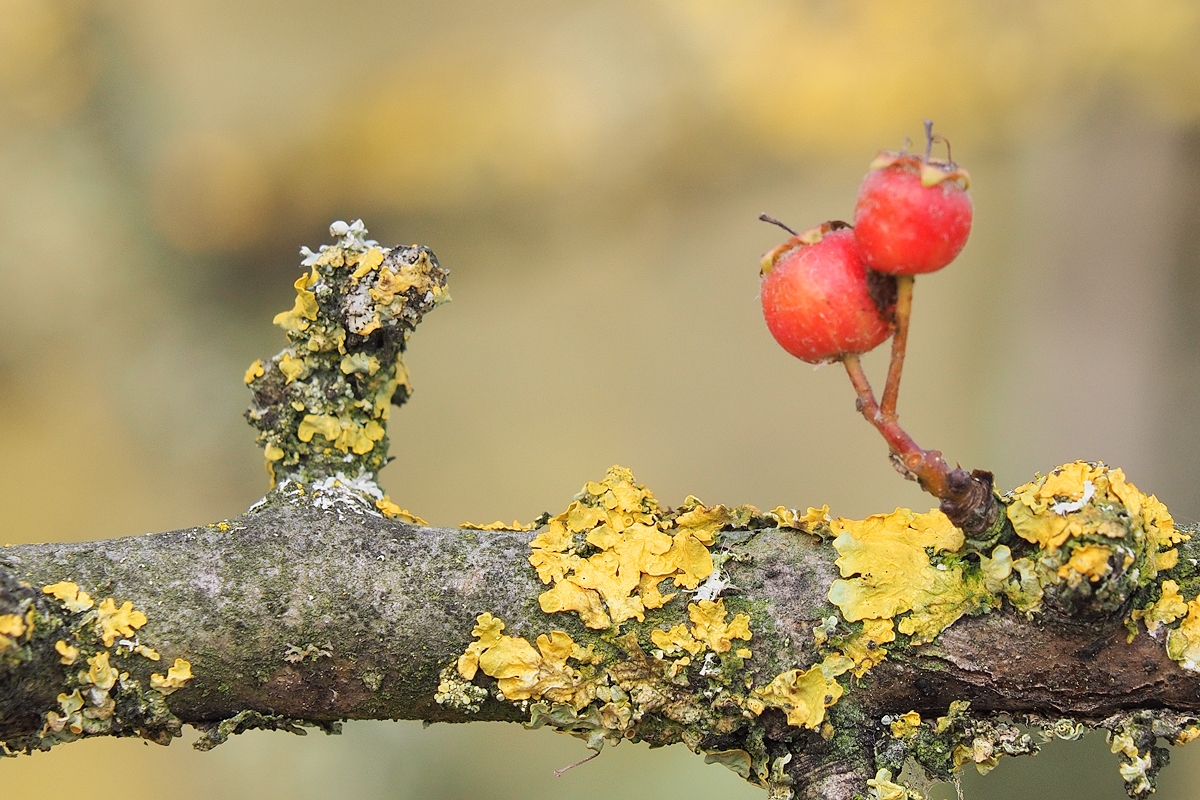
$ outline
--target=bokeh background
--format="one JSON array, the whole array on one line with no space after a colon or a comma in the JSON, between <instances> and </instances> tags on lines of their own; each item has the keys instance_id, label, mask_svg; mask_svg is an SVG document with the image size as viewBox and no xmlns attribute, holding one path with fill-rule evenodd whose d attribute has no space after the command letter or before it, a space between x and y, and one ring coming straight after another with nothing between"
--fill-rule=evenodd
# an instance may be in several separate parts
<instances>
[{"instance_id":1,"label":"bokeh background","mask_svg":"<svg viewBox=\"0 0 1200 800\"><path fill-rule=\"evenodd\" d=\"M1200 488L1194 478L1200 414L1200 2L804 0L354 0L0 0L0 538L10 542L99 538L189 526L235 515L263 494L268 481L241 412L250 399L239 378L248 363L283 346L270 316L290 305L300 246L325 243L330 220L362 218L383 243L428 243L451 271L452 303L434 312L409 343L415 397L391 419L395 461L381 476L392 497L437 525L520 518L562 508L582 484L621 462L671 505L693 492L708 502L819 505L849 517L929 502L889 467L882 442L857 416L844 374L795 362L771 342L757 308L757 257L782 237L755 217L766 210L800 228L851 215L858 181L876 150L920 138L922 117L933 117L972 176L977 226L953 267L919 281L901 413L917 440L1012 486L1063 461L1084 458L1113 462L1186 521L1200 517ZM550 771L584 755L579 741L508 725L435 726L402 722L349 724L343 737L249 733L208 754L129 741L92 741L0 764L4 798L39 798L85 779L91 798L548 798L761 798L732 774L674 747L658 753L629 743L555 780ZM1118 798L1124 793L1100 736L965 778L969 798ZM1200 798L1200 752L1181 751L1162 779L1161 798Z\"/></svg>"}]
</instances>

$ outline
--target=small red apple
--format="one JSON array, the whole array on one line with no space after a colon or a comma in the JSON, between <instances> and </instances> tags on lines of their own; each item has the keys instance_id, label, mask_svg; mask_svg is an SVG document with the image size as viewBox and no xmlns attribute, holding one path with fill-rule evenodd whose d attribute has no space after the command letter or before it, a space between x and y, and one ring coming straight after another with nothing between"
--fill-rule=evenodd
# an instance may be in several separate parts
<instances>
[{"instance_id":1,"label":"small red apple","mask_svg":"<svg viewBox=\"0 0 1200 800\"><path fill-rule=\"evenodd\" d=\"M904 153L882 152L873 162L861 186L856 204L854 233L862 260L870 269L895 275L914 275L936 271L950 263L962 249L969 235L973 212L968 191L969 175L953 163L921 158Z\"/></svg>"},{"instance_id":2,"label":"small red apple","mask_svg":"<svg viewBox=\"0 0 1200 800\"><path fill-rule=\"evenodd\" d=\"M852 229L844 222L830 222L793 237L763 257L760 297L768 329L783 348L796 357L811 363L835 361L845 354L869 352L892 334L896 287L894 277L869 272L859 256Z\"/></svg>"}]
</instances>

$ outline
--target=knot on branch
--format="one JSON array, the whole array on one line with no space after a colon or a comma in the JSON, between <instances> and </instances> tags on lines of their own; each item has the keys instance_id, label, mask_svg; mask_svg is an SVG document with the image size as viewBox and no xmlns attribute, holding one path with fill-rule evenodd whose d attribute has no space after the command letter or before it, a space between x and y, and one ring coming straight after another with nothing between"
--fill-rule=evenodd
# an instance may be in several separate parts
<instances>
[{"instance_id":1,"label":"knot on branch","mask_svg":"<svg viewBox=\"0 0 1200 800\"><path fill-rule=\"evenodd\" d=\"M340 474L370 480L387 461L388 445L386 426L391 404L402 404L411 392L402 356L407 339L428 310L449 299L446 289L447 272L428 248L418 245L384 248L366 236L361 220L352 223L336 222L329 228L337 243L321 246L317 253L302 247L304 274L295 281L296 297L293 308L277 315L273 321L286 332L289 346L268 360L256 360L246 372L245 381L255 395L246 417L258 431L273 484L283 475L305 482Z\"/></svg>"}]
</instances>

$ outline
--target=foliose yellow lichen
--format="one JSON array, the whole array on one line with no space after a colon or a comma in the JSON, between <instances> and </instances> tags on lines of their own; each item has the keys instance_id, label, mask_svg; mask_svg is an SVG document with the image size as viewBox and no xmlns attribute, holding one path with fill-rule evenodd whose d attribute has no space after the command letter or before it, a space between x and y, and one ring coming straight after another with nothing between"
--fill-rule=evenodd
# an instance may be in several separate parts
<instances>
[{"instance_id":1,"label":"foliose yellow lichen","mask_svg":"<svg viewBox=\"0 0 1200 800\"><path fill-rule=\"evenodd\" d=\"M910 711L893 719L889 724L890 731L893 737L901 739L914 735L920 728L922 721L920 715L915 711Z\"/></svg>"},{"instance_id":2,"label":"foliose yellow lichen","mask_svg":"<svg viewBox=\"0 0 1200 800\"><path fill-rule=\"evenodd\" d=\"M408 375L401 358L407 339L424 314L447 299L446 274L429 249L420 246L384 248L366 237L366 228L360 222L334 222L329 231L338 241L315 252L302 248L304 273L295 283L296 298L292 308L276 316L274 322L285 331L290 345L270 360L254 362L243 377L255 396L247 417L257 429L272 479L309 482L337 474L374 476L387 460L386 424L391 404L402 404L410 394Z\"/></svg>"},{"instance_id":3,"label":"foliose yellow lichen","mask_svg":"<svg viewBox=\"0 0 1200 800\"><path fill-rule=\"evenodd\" d=\"M635 482L629 469L613 466L602 481L589 482L564 512L545 520L543 528L532 541L529 560L544 583L553 585L538 598L545 613L574 612L589 628L606 629L633 619L644 622L646 610L660 608L676 596L674 592L663 593L659 588L668 579L675 590L694 590L714 573L714 562L709 550L721 528L748 522L752 518L770 517L775 525L807 530L826 523L827 509L809 509L805 516L781 507L765 514L752 507L705 506L692 496L673 512L661 507L650 491Z\"/></svg>"},{"instance_id":4,"label":"foliose yellow lichen","mask_svg":"<svg viewBox=\"0 0 1200 800\"><path fill-rule=\"evenodd\" d=\"M43 587L43 593L50 595L63 602L68 611L76 613L88 610L94 605L94 601L86 592L82 592L77 584L69 581L63 581L55 584Z\"/></svg>"},{"instance_id":5,"label":"foliose yellow lichen","mask_svg":"<svg viewBox=\"0 0 1200 800\"><path fill-rule=\"evenodd\" d=\"M554 631L537 636L536 649L523 638L502 635L505 624L488 613L479 616L472 634L476 639L458 660L457 669L463 679L470 681L479 670L498 681L498 690L505 700L545 699L550 701L569 704L579 710L595 698L595 685L577 667L568 664L569 660L581 665L593 664L599 660L595 653L580 647L563 631Z\"/></svg>"},{"instance_id":6,"label":"foliose yellow lichen","mask_svg":"<svg viewBox=\"0 0 1200 800\"><path fill-rule=\"evenodd\" d=\"M183 658L177 658L167 672L166 676L156 673L150 675L150 684L152 688L166 695L185 687L190 680L194 677L191 670L191 664Z\"/></svg>"},{"instance_id":7,"label":"foliose yellow lichen","mask_svg":"<svg viewBox=\"0 0 1200 800\"><path fill-rule=\"evenodd\" d=\"M1187 602L1187 614L1178 626L1168 631L1166 645L1168 655L1185 669L1194 672L1200 672L1200 596Z\"/></svg>"},{"instance_id":8,"label":"foliose yellow lichen","mask_svg":"<svg viewBox=\"0 0 1200 800\"><path fill-rule=\"evenodd\" d=\"M789 725L817 729L824 720L826 709L835 704L844 692L843 686L835 679L854 668L853 660L841 655L832 655L825 658L822 662L805 670L793 669L780 674L765 686L754 690L746 705L754 714L761 714L766 707L779 708L785 712Z\"/></svg>"},{"instance_id":9,"label":"foliose yellow lichen","mask_svg":"<svg viewBox=\"0 0 1200 800\"><path fill-rule=\"evenodd\" d=\"M923 514L904 509L859 520L830 519L828 508L764 513L750 507L705 506L691 496L678 510L665 508L623 468L613 467L602 481L589 482L565 511L528 525L499 523L469 526L486 530L535 530L529 561L547 588L538 599L543 613L572 613L604 643L589 662L578 657L579 646L566 632L550 630L531 640L504 634L502 622L481 614L470 646L443 676L438 701L470 709L481 701L478 673L496 680L497 698L528 704L533 726L545 724L588 740L591 747L644 733L638 722L656 714L656 726L679 725L674 735L756 783L786 787L780 759L768 756L756 718L775 708L791 726L814 731L827 742L839 736L837 703L862 676L886 659L890 648L927 645L963 616L985 613L1006 604L1030 616L1052 603L1059 613L1110 613L1134 594L1150 599L1130 615L1166 642L1168 653L1186 668L1200 670L1200 596L1188 602L1173 579L1154 587L1149 581L1178 562L1177 543L1183 540L1163 506L1102 465L1077 461L1002 497L1010 526L985 545L968 541L939 510ZM751 616L735 608L732 616L720 594L730 583L721 573L731 532L763 526L790 527L833 540L840 575L829 588L828 599L838 611L812 628L817 656L761 682L742 668L751 657ZM1031 735L1004 721L969 716L967 702L954 702L946 715L926 723L916 711L882 719L876 754L882 771L869 783L873 797L918 798L921 793L894 778L909 758L942 780L968 764L985 774L1002 756L1036 752ZM1077 720L1044 722L1043 737L1076 738L1085 730ZM1144 752L1123 761L1122 773L1136 789L1145 759ZM736 738L713 738L718 746L700 747L687 737L714 736L714 731L740 731ZM705 720L698 731L684 720ZM1174 730L1181 742L1189 728Z\"/></svg>"},{"instance_id":10,"label":"foliose yellow lichen","mask_svg":"<svg viewBox=\"0 0 1200 800\"><path fill-rule=\"evenodd\" d=\"M832 543L840 555L836 562L843 577L832 584L828 597L847 621L899 619L898 632L910 635L912 644L929 643L943 630L964 615L997 605L996 597L986 589L981 573L966 570L960 551L964 543L963 535L939 510L920 515L904 508L889 514L872 516L860 521L836 519L831 526L837 536Z\"/></svg>"},{"instance_id":11,"label":"foliose yellow lichen","mask_svg":"<svg viewBox=\"0 0 1200 800\"><path fill-rule=\"evenodd\" d=\"M827 507L800 513L782 506L766 513L752 507L707 506L691 496L677 509L664 508L627 468L613 467L601 481L589 482L562 514L543 516L531 526L499 523L470 526L487 530L538 530L530 543L530 564L548 588L538 599L544 614L568 613L599 633L595 648L582 649L566 632L552 629L529 638L504 634L504 624L488 612L478 617L471 642L455 664L442 671L437 702L469 711L480 707L479 674L496 680L496 697L528 706L531 727L547 725L584 739L592 749L632 736L667 743L681 740L760 785L787 783L778 757L769 754L759 734L747 735L744 748L701 748L701 742L715 731L730 733L747 728L756 715L772 707L786 708L798 719L801 692L784 677L757 691L742 668L754 656L750 615L719 596L731 586L720 571L731 552L717 548L726 532L766 527L795 529L827 537L830 523ZM854 666L854 660L840 655L823 661L825 672L841 674ZM819 725L826 695L844 690L834 681L835 690L821 681L820 714L810 711L804 719ZM814 676L823 674L821 664L811 667Z\"/></svg>"},{"instance_id":12,"label":"foliose yellow lichen","mask_svg":"<svg viewBox=\"0 0 1200 800\"><path fill-rule=\"evenodd\" d=\"M133 673L145 674L144 661L156 662L162 657L155 649L138 641L135 634L149 622L146 616L129 601L119 603L111 597L97 603L73 581L61 581L42 587L42 592L57 601L61 616L72 638L55 640L54 648L62 665L77 668L66 672L67 690L58 695L56 707L45 712L45 723L40 733L24 745L27 749L45 749L55 744L85 736L106 734L134 727L144 737L163 743L180 733L182 725L164 703L165 696L186 685L192 677L190 663L178 657L166 675L150 674L147 689ZM121 718L122 713L137 714L133 720Z\"/></svg>"},{"instance_id":13,"label":"foliose yellow lichen","mask_svg":"<svg viewBox=\"0 0 1200 800\"><path fill-rule=\"evenodd\" d=\"M0 616L0 653L15 646L20 639L28 633L29 627L24 616L17 614L5 614Z\"/></svg>"},{"instance_id":14,"label":"foliose yellow lichen","mask_svg":"<svg viewBox=\"0 0 1200 800\"><path fill-rule=\"evenodd\" d=\"M1006 512L1017 536L1040 547L1038 567L1043 584L1065 581L1069 587L1106 578L1111 582L1128 574L1132 586L1143 586L1151 582L1160 570L1172 567L1178 555L1174 546L1188 537L1177 530L1165 505L1152 495L1147 496L1126 480L1123 471L1095 462L1076 461L1059 467L1047 474L1012 491Z\"/></svg>"},{"instance_id":15,"label":"foliose yellow lichen","mask_svg":"<svg viewBox=\"0 0 1200 800\"><path fill-rule=\"evenodd\" d=\"M129 637L134 635L136 630L147 623L147 617L141 612L133 608L132 601L126 601L118 608L112 598L107 598L100 603L96 612L100 637L105 647L112 647L118 637Z\"/></svg>"},{"instance_id":16,"label":"foliose yellow lichen","mask_svg":"<svg viewBox=\"0 0 1200 800\"><path fill-rule=\"evenodd\" d=\"M924 800L923 795L905 785L892 782L893 775L889 770L879 769L874 778L867 780L871 800Z\"/></svg>"}]
</instances>

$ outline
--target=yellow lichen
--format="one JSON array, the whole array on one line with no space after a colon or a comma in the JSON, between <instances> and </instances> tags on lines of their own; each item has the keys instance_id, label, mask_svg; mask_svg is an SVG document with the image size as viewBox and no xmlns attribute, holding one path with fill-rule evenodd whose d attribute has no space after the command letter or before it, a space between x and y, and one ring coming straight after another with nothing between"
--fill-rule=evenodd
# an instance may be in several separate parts
<instances>
[{"instance_id":1,"label":"yellow lichen","mask_svg":"<svg viewBox=\"0 0 1200 800\"><path fill-rule=\"evenodd\" d=\"M705 643L695 639L685 624L678 624L668 630L652 629L650 636L653 644L668 654L685 650L695 656L702 652L706 647Z\"/></svg>"},{"instance_id":2,"label":"yellow lichen","mask_svg":"<svg viewBox=\"0 0 1200 800\"><path fill-rule=\"evenodd\" d=\"M531 542L530 562L543 582L555 584L540 599L543 610L576 611L589 627L601 628L633 619L644 622L646 610L661 607L675 595L663 593L659 585L669 578L676 587L693 589L713 573L713 561L708 549L719 530L733 520L733 512L723 506L706 507L690 496L673 518L665 516L652 494L635 480L628 469L613 466L602 481L589 482L566 511L550 519L543 530ZM597 550L584 558L578 551L586 545Z\"/></svg>"},{"instance_id":3,"label":"yellow lichen","mask_svg":"<svg viewBox=\"0 0 1200 800\"><path fill-rule=\"evenodd\" d=\"M370 290L371 297L378 303L386 306L392 303L396 294L407 291L412 285L411 276L396 273L389 269L381 270L375 287Z\"/></svg>"},{"instance_id":4,"label":"yellow lichen","mask_svg":"<svg viewBox=\"0 0 1200 800\"><path fill-rule=\"evenodd\" d=\"M55 645L56 650L60 656L60 663L69 666L74 664L79 657L80 651L78 647L70 645L65 640L58 640Z\"/></svg>"},{"instance_id":5,"label":"yellow lichen","mask_svg":"<svg viewBox=\"0 0 1200 800\"><path fill-rule=\"evenodd\" d=\"M1013 571L1013 561L1010 548L1005 545L998 545L993 549L991 557L981 554L979 556L981 573L984 579L985 588L991 593L1000 593L1004 590Z\"/></svg>"},{"instance_id":6,"label":"yellow lichen","mask_svg":"<svg viewBox=\"0 0 1200 800\"><path fill-rule=\"evenodd\" d=\"M54 597L64 603L67 609L75 614L92 608L94 602L88 594L81 591L78 585L70 581L62 581L42 588L43 593Z\"/></svg>"},{"instance_id":7,"label":"yellow lichen","mask_svg":"<svg viewBox=\"0 0 1200 800\"><path fill-rule=\"evenodd\" d=\"M361 352L345 355L342 359L339 366L340 371L345 375L358 374L365 374L372 377L381 367L379 360L373 355Z\"/></svg>"},{"instance_id":8,"label":"yellow lichen","mask_svg":"<svg viewBox=\"0 0 1200 800\"><path fill-rule=\"evenodd\" d=\"M867 671L883 661L886 657L888 651L882 646L895 640L895 631L892 619L868 619L863 621L863 629L848 639L842 646L842 653L853 661L855 665L854 675L861 678Z\"/></svg>"},{"instance_id":9,"label":"yellow lichen","mask_svg":"<svg viewBox=\"0 0 1200 800\"><path fill-rule=\"evenodd\" d=\"M26 621L21 615L11 614L0 615L0 651L10 648L14 645L16 639L25 634L27 627Z\"/></svg>"},{"instance_id":10,"label":"yellow lichen","mask_svg":"<svg viewBox=\"0 0 1200 800\"><path fill-rule=\"evenodd\" d=\"M1061 466L1049 474L1015 489L1006 513L1019 536L1050 551L1058 549L1069 539L1085 535L1101 536L1116 540L1128 540L1144 544L1151 557L1148 561L1149 578L1158 570L1161 556L1163 564L1170 563L1169 547L1188 538L1177 531L1166 507L1154 495L1146 496L1126 480L1122 470L1109 468L1102 464L1078 461Z\"/></svg>"},{"instance_id":11,"label":"yellow lichen","mask_svg":"<svg viewBox=\"0 0 1200 800\"><path fill-rule=\"evenodd\" d=\"M147 623L147 617L140 611L134 609L131 601L126 601L118 608L112 598L107 598L101 602L97 608L97 617L96 621L101 639L106 647L111 647L118 637L130 637L134 635L136 630Z\"/></svg>"},{"instance_id":12,"label":"yellow lichen","mask_svg":"<svg viewBox=\"0 0 1200 800\"><path fill-rule=\"evenodd\" d=\"M892 781L893 775L889 770L879 769L874 777L866 781L869 788L869 800L924 800L920 793L910 789L906 786Z\"/></svg>"},{"instance_id":13,"label":"yellow lichen","mask_svg":"<svg viewBox=\"0 0 1200 800\"><path fill-rule=\"evenodd\" d=\"M895 718L889 725L892 736L896 738L905 738L917 732L921 725L921 716L915 711L910 711Z\"/></svg>"},{"instance_id":14,"label":"yellow lichen","mask_svg":"<svg viewBox=\"0 0 1200 800\"><path fill-rule=\"evenodd\" d=\"M310 321L317 320L318 306L315 294L307 288L316 282L318 275L315 267L311 274L306 274L297 279L294 285L297 295L293 308L288 311L277 314L272 323L289 332L299 332L308 328Z\"/></svg>"},{"instance_id":15,"label":"yellow lichen","mask_svg":"<svg viewBox=\"0 0 1200 800\"><path fill-rule=\"evenodd\" d=\"M597 592L581 587L573 581L564 579L555 584L553 588L539 595L539 605L544 613L576 612L587 627L595 629L605 629L611 626L611 621Z\"/></svg>"},{"instance_id":16,"label":"yellow lichen","mask_svg":"<svg viewBox=\"0 0 1200 800\"><path fill-rule=\"evenodd\" d=\"M1191 725L1182 729L1176 737L1173 742L1176 746L1182 746L1187 744L1200 738L1200 726L1196 725Z\"/></svg>"},{"instance_id":17,"label":"yellow lichen","mask_svg":"<svg viewBox=\"0 0 1200 800\"><path fill-rule=\"evenodd\" d=\"M397 519L407 523L417 525L426 526L429 524L425 520L414 514L402 508L390 500L389 496L385 494L384 497L376 500L375 505L384 515L390 519Z\"/></svg>"},{"instance_id":18,"label":"yellow lichen","mask_svg":"<svg viewBox=\"0 0 1200 800\"><path fill-rule=\"evenodd\" d=\"M832 655L807 670L792 669L777 676L767 685L753 690L752 695L747 701L747 706L753 713L760 714L767 707L777 707L785 712L788 724L816 730L825 718L825 710L837 702L844 690L836 678L854 667L853 661L845 656Z\"/></svg>"},{"instance_id":19,"label":"yellow lichen","mask_svg":"<svg viewBox=\"0 0 1200 800\"><path fill-rule=\"evenodd\" d=\"M168 695L185 686L194 676L189 662L181 658L176 658L173 664L168 670L166 676L156 673L150 675L150 682L151 688Z\"/></svg>"},{"instance_id":20,"label":"yellow lichen","mask_svg":"<svg viewBox=\"0 0 1200 800\"><path fill-rule=\"evenodd\" d=\"M975 737L969 745L959 744L954 747L951 756L956 769L969 764L974 764L979 775L985 775L998 765L999 755L995 750L993 743L984 737Z\"/></svg>"},{"instance_id":21,"label":"yellow lichen","mask_svg":"<svg viewBox=\"0 0 1200 800\"><path fill-rule=\"evenodd\" d=\"M715 601L703 600L688 605L688 613L693 626L692 634L696 640L704 642L709 648L718 653L728 652L731 648L733 639L749 640L751 636L749 625L750 619L748 615L741 613L736 614L731 622L726 623L727 612L723 600L719 599Z\"/></svg>"},{"instance_id":22,"label":"yellow lichen","mask_svg":"<svg viewBox=\"0 0 1200 800\"><path fill-rule=\"evenodd\" d=\"M331 442L336 442L342 434L342 428L337 416L306 414L297 427L297 438L303 442L310 442L314 436L318 433Z\"/></svg>"},{"instance_id":23,"label":"yellow lichen","mask_svg":"<svg viewBox=\"0 0 1200 800\"><path fill-rule=\"evenodd\" d=\"M1158 571L1162 571L1172 569L1178 564L1179 552L1177 548L1172 549L1160 552L1156 557L1156 566Z\"/></svg>"},{"instance_id":24,"label":"yellow lichen","mask_svg":"<svg viewBox=\"0 0 1200 800\"><path fill-rule=\"evenodd\" d=\"M355 282L360 280L382 263L384 255L381 249L377 247L372 247L358 259L358 266L351 275L351 280Z\"/></svg>"},{"instance_id":25,"label":"yellow lichen","mask_svg":"<svg viewBox=\"0 0 1200 800\"><path fill-rule=\"evenodd\" d=\"M1173 580L1164 580L1161 586L1161 596L1157 601L1142 609L1137 609L1132 612L1131 616L1134 621L1144 619L1147 630L1151 633L1155 633L1161 626L1172 623L1188 614L1189 606L1180 593L1178 584Z\"/></svg>"},{"instance_id":26,"label":"yellow lichen","mask_svg":"<svg viewBox=\"0 0 1200 800\"><path fill-rule=\"evenodd\" d=\"M297 427L297 437L301 442L310 443L315 435L319 434L332 444L334 448L343 453L351 452L361 455L371 451L377 441L381 440L385 434L383 426L371 419L361 426L348 417L341 418L328 415L306 414Z\"/></svg>"},{"instance_id":27,"label":"yellow lichen","mask_svg":"<svg viewBox=\"0 0 1200 800\"><path fill-rule=\"evenodd\" d=\"M478 615L472 634L476 639L458 659L457 671L464 680L472 680L478 670L496 679L499 690L507 700L543 699L570 704L579 710L594 698L594 688L587 684L580 672L566 663L570 658L583 663L591 663L595 657L590 651L579 647L566 632L556 631L536 637L536 648L523 638L503 635L504 623L489 613Z\"/></svg>"},{"instance_id":28,"label":"yellow lichen","mask_svg":"<svg viewBox=\"0 0 1200 800\"><path fill-rule=\"evenodd\" d=\"M525 525L521 524L518 520L514 520L511 524L505 523L501 520L487 524L480 524L468 522L462 523L459 527L464 529L486 531L515 531L519 532L532 530L537 526L533 524Z\"/></svg>"},{"instance_id":29,"label":"yellow lichen","mask_svg":"<svg viewBox=\"0 0 1200 800\"><path fill-rule=\"evenodd\" d=\"M46 725L43 733L43 737L49 732L59 733L65 730L77 736L83 733L83 718L80 712L84 706L84 700L78 689L69 694L61 693L56 697L61 713L51 710L46 713Z\"/></svg>"},{"instance_id":30,"label":"yellow lichen","mask_svg":"<svg viewBox=\"0 0 1200 800\"><path fill-rule=\"evenodd\" d=\"M244 383L249 384L255 379L264 375L264 367L261 359L257 359L249 366L244 375Z\"/></svg>"},{"instance_id":31,"label":"yellow lichen","mask_svg":"<svg viewBox=\"0 0 1200 800\"><path fill-rule=\"evenodd\" d=\"M119 673L109 662L109 653L102 652L87 659L88 671L80 673L79 677L82 682L88 683L100 690L106 691L112 688L116 683Z\"/></svg>"},{"instance_id":32,"label":"yellow lichen","mask_svg":"<svg viewBox=\"0 0 1200 800\"><path fill-rule=\"evenodd\" d=\"M1151 752L1141 752L1131 732L1122 730L1109 733L1110 753L1124 755L1118 767L1119 773L1126 785L1128 796L1134 797L1146 795L1153 791L1148 774L1152 766Z\"/></svg>"},{"instance_id":33,"label":"yellow lichen","mask_svg":"<svg viewBox=\"0 0 1200 800\"><path fill-rule=\"evenodd\" d=\"M278 367L280 371L286 378L285 385L305 376L308 371L307 364L303 358L298 358L285 351L278 362Z\"/></svg>"},{"instance_id":34,"label":"yellow lichen","mask_svg":"<svg viewBox=\"0 0 1200 800\"><path fill-rule=\"evenodd\" d=\"M1166 646L1168 656L1180 664L1183 668L1193 672L1200 672L1200 596L1187 602L1187 615L1177 629L1171 630L1168 634Z\"/></svg>"},{"instance_id":35,"label":"yellow lichen","mask_svg":"<svg viewBox=\"0 0 1200 800\"><path fill-rule=\"evenodd\" d=\"M911 635L914 644L927 643L963 615L995 600L982 586L982 577L964 581L962 566L933 565L926 548L935 554L959 551L964 542L963 535L939 510L920 515L907 509L898 509L891 514L873 516L861 521L838 519L830 526L837 536L833 544L839 555L836 563L844 577L833 582L828 594L829 600L840 609L846 620L889 619L908 613L899 623L898 631Z\"/></svg>"},{"instance_id":36,"label":"yellow lichen","mask_svg":"<svg viewBox=\"0 0 1200 800\"><path fill-rule=\"evenodd\" d=\"M1076 575L1088 578L1091 582L1096 582L1110 572L1109 560L1113 554L1112 548L1101 545L1087 544L1074 549L1068 562L1057 569L1058 577L1070 579Z\"/></svg>"},{"instance_id":37,"label":"yellow lichen","mask_svg":"<svg viewBox=\"0 0 1200 800\"><path fill-rule=\"evenodd\" d=\"M152 661L157 662L161 660L161 655L154 649L144 645L136 645L132 651Z\"/></svg>"}]
</instances>

